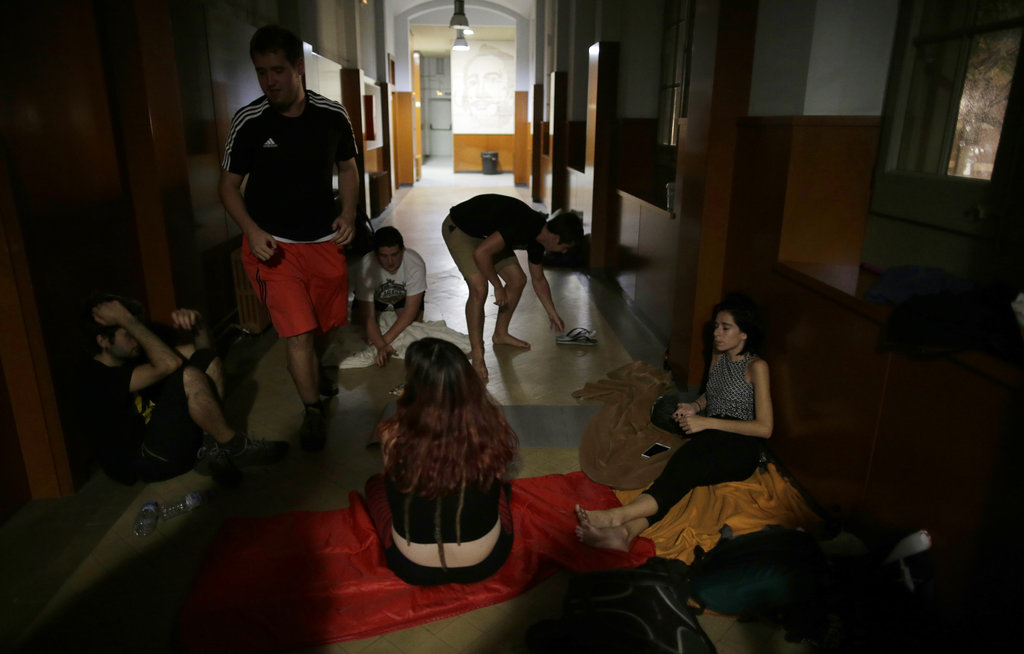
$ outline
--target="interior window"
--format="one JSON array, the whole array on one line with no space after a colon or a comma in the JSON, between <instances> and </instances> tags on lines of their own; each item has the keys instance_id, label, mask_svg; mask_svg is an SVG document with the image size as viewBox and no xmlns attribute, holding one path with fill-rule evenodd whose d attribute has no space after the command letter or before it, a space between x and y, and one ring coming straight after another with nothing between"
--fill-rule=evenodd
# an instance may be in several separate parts
<instances>
[{"instance_id":1,"label":"interior window","mask_svg":"<svg viewBox=\"0 0 1024 654\"><path fill-rule=\"evenodd\" d=\"M689 0L670 0L665 3L664 30L662 41L661 76L659 106L659 143L664 146L676 146L678 138L678 120L687 115L687 92L689 79L690 53L692 45L692 30L694 3Z\"/></svg>"},{"instance_id":2,"label":"interior window","mask_svg":"<svg viewBox=\"0 0 1024 654\"><path fill-rule=\"evenodd\" d=\"M1019 93L1012 94L1024 27L1024 0L917 0L903 4L887 95L885 125L871 208L878 215L925 223L946 230L978 236L998 236L1011 194L1016 193L1007 180L999 178L997 168L1016 169L1021 143L1020 127L1012 124L1024 110Z\"/></svg>"},{"instance_id":3,"label":"interior window","mask_svg":"<svg viewBox=\"0 0 1024 654\"><path fill-rule=\"evenodd\" d=\"M1021 41L1022 29L1016 28L979 35L972 40L963 89L960 98L956 127L950 150L947 174L956 176L990 179L1000 138Z\"/></svg>"}]
</instances>

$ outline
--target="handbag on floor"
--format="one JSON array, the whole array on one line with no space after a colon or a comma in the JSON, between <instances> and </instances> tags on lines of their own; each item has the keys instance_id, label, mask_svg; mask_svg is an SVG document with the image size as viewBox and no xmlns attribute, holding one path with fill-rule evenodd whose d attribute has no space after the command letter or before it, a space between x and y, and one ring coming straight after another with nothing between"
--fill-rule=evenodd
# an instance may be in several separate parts
<instances>
[{"instance_id":1,"label":"handbag on floor","mask_svg":"<svg viewBox=\"0 0 1024 654\"><path fill-rule=\"evenodd\" d=\"M534 625L528 630L526 638L529 651L533 654L613 654L627 652L634 654L713 654L717 651L697 620L694 610L687 605L686 579L662 559L654 558L639 568L590 572L576 575L570 579L561 619L544 621Z\"/></svg>"}]
</instances>

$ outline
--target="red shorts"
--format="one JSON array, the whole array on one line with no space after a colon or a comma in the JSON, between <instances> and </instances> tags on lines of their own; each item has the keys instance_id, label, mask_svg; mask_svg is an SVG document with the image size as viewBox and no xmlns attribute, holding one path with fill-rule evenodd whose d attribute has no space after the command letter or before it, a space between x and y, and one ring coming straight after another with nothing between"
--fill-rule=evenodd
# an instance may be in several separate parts
<instances>
[{"instance_id":1,"label":"red shorts","mask_svg":"<svg viewBox=\"0 0 1024 654\"><path fill-rule=\"evenodd\" d=\"M280 337L289 337L312 331L322 334L335 327L347 324L348 287L347 265L342 248L328 241L321 243L288 243L278 242L275 254L269 261L262 262L252 254L247 239L243 236L242 261L250 282L263 303L267 306L274 327Z\"/></svg>"}]
</instances>

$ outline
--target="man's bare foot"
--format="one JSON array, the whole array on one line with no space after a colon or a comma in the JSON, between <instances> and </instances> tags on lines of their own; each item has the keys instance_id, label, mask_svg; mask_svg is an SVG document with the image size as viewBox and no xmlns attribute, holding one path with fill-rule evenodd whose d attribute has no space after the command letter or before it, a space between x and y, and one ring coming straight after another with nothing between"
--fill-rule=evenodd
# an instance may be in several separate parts
<instances>
[{"instance_id":1,"label":"man's bare foot","mask_svg":"<svg viewBox=\"0 0 1024 654\"><path fill-rule=\"evenodd\" d=\"M630 548L630 544L628 540L628 532L625 526L605 527L597 527L589 522L581 522L574 530L578 540L584 544L596 548L609 549L628 552Z\"/></svg>"},{"instance_id":2,"label":"man's bare foot","mask_svg":"<svg viewBox=\"0 0 1024 654\"><path fill-rule=\"evenodd\" d=\"M575 507L575 513L579 523L582 524L586 523L598 528L602 528L618 526L621 524L610 511L602 510L585 510L578 503Z\"/></svg>"},{"instance_id":3,"label":"man's bare foot","mask_svg":"<svg viewBox=\"0 0 1024 654\"><path fill-rule=\"evenodd\" d=\"M527 342L507 334L500 335L496 333L492 338L492 342L496 345L509 345L525 349L530 349L531 345Z\"/></svg>"},{"instance_id":4,"label":"man's bare foot","mask_svg":"<svg viewBox=\"0 0 1024 654\"><path fill-rule=\"evenodd\" d=\"M474 369L480 377L482 381L487 382L489 377L487 369L483 361L474 359L472 362L472 365Z\"/></svg>"}]
</instances>

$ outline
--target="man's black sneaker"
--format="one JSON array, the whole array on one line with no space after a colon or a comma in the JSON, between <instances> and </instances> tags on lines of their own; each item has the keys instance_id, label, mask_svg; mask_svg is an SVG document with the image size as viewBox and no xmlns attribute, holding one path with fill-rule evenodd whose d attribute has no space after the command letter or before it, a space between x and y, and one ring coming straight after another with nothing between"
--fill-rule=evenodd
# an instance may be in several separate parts
<instances>
[{"instance_id":1,"label":"man's black sneaker","mask_svg":"<svg viewBox=\"0 0 1024 654\"><path fill-rule=\"evenodd\" d=\"M324 417L321 409L314 406L306 406L303 423L300 430L300 443L304 450L311 452L318 452L324 449L326 441L326 426Z\"/></svg>"},{"instance_id":2,"label":"man's black sneaker","mask_svg":"<svg viewBox=\"0 0 1024 654\"><path fill-rule=\"evenodd\" d=\"M229 452L229 456L236 466L241 467L270 465L278 462L284 458L289 449L289 443L284 441L273 441L253 438L247 435L243 435L244 445L238 452L233 453Z\"/></svg>"},{"instance_id":3,"label":"man's black sneaker","mask_svg":"<svg viewBox=\"0 0 1024 654\"><path fill-rule=\"evenodd\" d=\"M197 462L193 469L199 474L212 477L216 483L226 488L235 488L240 484L242 477L241 472L226 450L216 444L208 446L202 446L197 453Z\"/></svg>"},{"instance_id":4,"label":"man's black sneaker","mask_svg":"<svg viewBox=\"0 0 1024 654\"><path fill-rule=\"evenodd\" d=\"M335 397L339 391L339 386L333 379L321 371L319 376L318 389L319 395L321 400L326 400Z\"/></svg>"}]
</instances>

